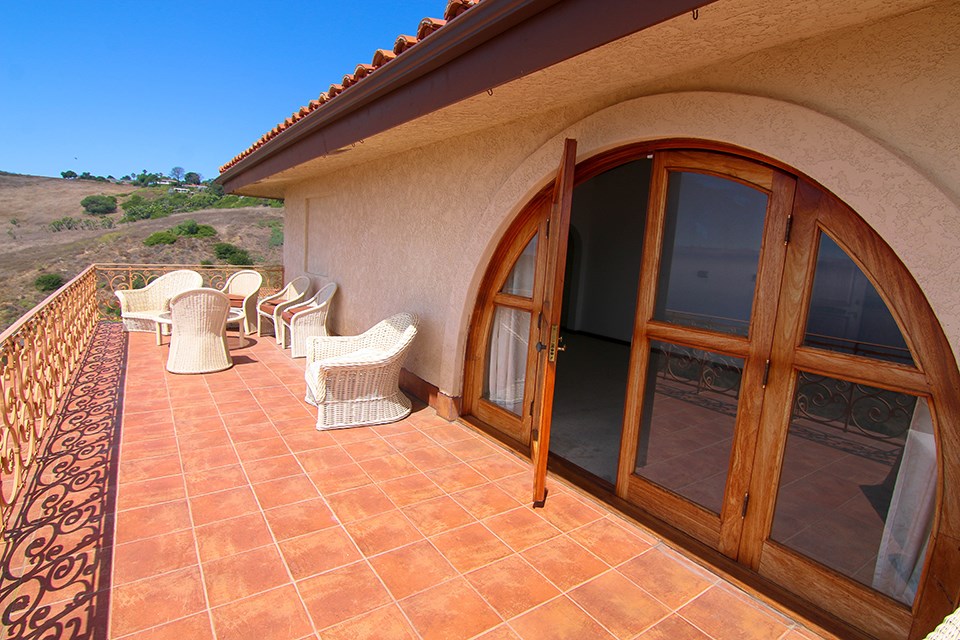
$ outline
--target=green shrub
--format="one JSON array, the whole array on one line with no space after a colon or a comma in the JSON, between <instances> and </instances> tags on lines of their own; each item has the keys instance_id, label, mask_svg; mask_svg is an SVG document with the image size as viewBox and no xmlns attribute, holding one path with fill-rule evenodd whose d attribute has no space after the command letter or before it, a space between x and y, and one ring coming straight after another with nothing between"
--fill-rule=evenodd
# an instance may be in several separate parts
<instances>
[{"instance_id":1,"label":"green shrub","mask_svg":"<svg viewBox=\"0 0 960 640\"><path fill-rule=\"evenodd\" d=\"M210 266L214 264L212 260L202 259L204 260L200 260L200 265L205 266Z\"/></svg>"},{"instance_id":2,"label":"green shrub","mask_svg":"<svg viewBox=\"0 0 960 640\"><path fill-rule=\"evenodd\" d=\"M170 230L178 235L183 236L192 236L196 235L199 227L198 223L194 220L190 219L182 222L172 229Z\"/></svg>"},{"instance_id":3,"label":"green shrub","mask_svg":"<svg viewBox=\"0 0 960 640\"><path fill-rule=\"evenodd\" d=\"M228 264L241 266L252 265L254 263L248 252L244 249L238 249L234 254L227 259Z\"/></svg>"},{"instance_id":4,"label":"green shrub","mask_svg":"<svg viewBox=\"0 0 960 640\"><path fill-rule=\"evenodd\" d=\"M54 232L59 232L65 230L70 230L78 228L79 224L78 220L70 216L65 216L65 217L52 221L49 226L50 230Z\"/></svg>"},{"instance_id":5,"label":"green shrub","mask_svg":"<svg viewBox=\"0 0 960 640\"><path fill-rule=\"evenodd\" d=\"M79 220L70 216L66 216L52 221L49 226L49 229L54 232L59 232L65 230L84 229L84 230L107 229L114 228L114 223L111 218L105 217L98 220L88 219Z\"/></svg>"},{"instance_id":6,"label":"green shrub","mask_svg":"<svg viewBox=\"0 0 960 640\"><path fill-rule=\"evenodd\" d=\"M232 244L224 242L215 243L213 250L216 257L220 259L226 259L239 249L239 248Z\"/></svg>"},{"instance_id":7,"label":"green shrub","mask_svg":"<svg viewBox=\"0 0 960 640\"><path fill-rule=\"evenodd\" d=\"M148 236L143 240L143 244L147 246L153 246L161 244L169 245L175 243L179 237L174 233L168 230L169 231L161 231L153 233Z\"/></svg>"},{"instance_id":8,"label":"green shrub","mask_svg":"<svg viewBox=\"0 0 960 640\"><path fill-rule=\"evenodd\" d=\"M272 247L282 246L284 242L283 227L283 219L261 219L257 224L260 228L269 227L271 231L269 242L269 246Z\"/></svg>"},{"instance_id":9,"label":"green shrub","mask_svg":"<svg viewBox=\"0 0 960 640\"><path fill-rule=\"evenodd\" d=\"M170 230L180 236L195 237L211 237L217 235L216 231L212 226L199 224L194 220L186 220Z\"/></svg>"},{"instance_id":10,"label":"green shrub","mask_svg":"<svg viewBox=\"0 0 960 640\"><path fill-rule=\"evenodd\" d=\"M234 265L253 265L252 259L249 255L248 251L229 243L216 243L214 246L214 252L217 258L224 260L229 264Z\"/></svg>"},{"instance_id":11,"label":"green shrub","mask_svg":"<svg viewBox=\"0 0 960 640\"><path fill-rule=\"evenodd\" d=\"M271 230L271 234L269 240L269 246L272 247L282 246L284 243L284 235L282 227L273 227Z\"/></svg>"},{"instance_id":12,"label":"green shrub","mask_svg":"<svg viewBox=\"0 0 960 640\"><path fill-rule=\"evenodd\" d=\"M101 215L117 211L117 201L115 197L103 195L92 195L84 198L80 203L87 213L95 215Z\"/></svg>"},{"instance_id":13,"label":"green shrub","mask_svg":"<svg viewBox=\"0 0 960 640\"><path fill-rule=\"evenodd\" d=\"M42 274L35 279L34 285L40 292L51 292L57 290L65 283L62 275L53 273L48 273L46 274Z\"/></svg>"}]
</instances>

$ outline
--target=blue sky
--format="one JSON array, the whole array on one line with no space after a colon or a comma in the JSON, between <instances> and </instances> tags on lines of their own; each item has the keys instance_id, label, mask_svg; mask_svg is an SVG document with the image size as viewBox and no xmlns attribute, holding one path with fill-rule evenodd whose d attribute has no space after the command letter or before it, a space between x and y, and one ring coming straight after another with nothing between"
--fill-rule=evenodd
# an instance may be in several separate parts
<instances>
[{"instance_id":1,"label":"blue sky","mask_svg":"<svg viewBox=\"0 0 960 640\"><path fill-rule=\"evenodd\" d=\"M399 0L375 3L346 0L315 0L295 3L243 0L172 3L91 2L28 0L0 0L0 171L56 177L68 169L118 177L143 170L167 173L175 166L200 173L205 179L217 176L218 168L361 63L370 63L376 48L391 48L398 34L414 34L419 21L426 16L442 18L446 0Z\"/></svg>"}]
</instances>

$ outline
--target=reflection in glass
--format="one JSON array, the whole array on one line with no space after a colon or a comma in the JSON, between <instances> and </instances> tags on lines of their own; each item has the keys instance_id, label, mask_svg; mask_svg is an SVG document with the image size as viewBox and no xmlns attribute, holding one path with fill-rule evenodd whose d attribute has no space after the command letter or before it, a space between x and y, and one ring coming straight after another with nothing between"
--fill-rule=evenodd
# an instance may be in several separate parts
<instances>
[{"instance_id":1,"label":"reflection in glass","mask_svg":"<svg viewBox=\"0 0 960 640\"><path fill-rule=\"evenodd\" d=\"M525 382L527 353L530 330L530 312L499 306L495 310L488 351L487 374L485 378L483 398L517 415L521 413Z\"/></svg>"},{"instance_id":2,"label":"reflection in glass","mask_svg":"<svg viewBox=\"0 0 960 640\"><path fill-rule=\"evenodd\" d=\"M719 515L722 505L732 445L743 365L743 359L654 341L650 358L635 473L692 501Z\"/></svg>"},{"instance_id":3,"label":"reflection in glass","mask_svg":"<svg viewBox=\"0 0 960 640\"><path fill-rule=\"evenodd\" d=\"M534 235L519 257L501 289L502 293L532 298L536 263L537 241L538 236Z\"/></svg>"},{"instance_id":4,"label":"reflection in glass","mask_svg":"<svg viewBox=\"0 0 960 640\"><path fill-rule=\"evenodd\" d=\"M804 345L884 360L913 365L913 360L899 328L886 305L872 284L850 257L826 233L821 235Z\"/></svg>"},{"instance_id":5,"label":"reflection in glass","mask_svg":"<svg viewBox=\"0 0 960 640\"><path fill-rule=\"evenodd\" d=\"M832 569L909 605L914 600L930 532L936 493L936 455L931 414L926 399L800 371L784 456L771 536L776 541Z\"/></svg>"},{"instance_id":6,"label":"reflection in glass","mask_svg":"<svg viewBox=\"0 0 960 640\"><path fill-rule=\"evenodd\" d=\"M767 194L732 180L689 172L671 172L669 176L663 246L654 319L738 335L747 335L752 307L767 203Z\"/></svg>"}]
</instances>

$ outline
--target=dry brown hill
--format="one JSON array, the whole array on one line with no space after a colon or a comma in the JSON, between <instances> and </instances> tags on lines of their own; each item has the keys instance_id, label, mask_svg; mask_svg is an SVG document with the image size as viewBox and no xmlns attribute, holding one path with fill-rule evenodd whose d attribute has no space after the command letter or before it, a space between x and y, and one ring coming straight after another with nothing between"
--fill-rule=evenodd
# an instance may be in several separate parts
<instances>
[{"instance_id":1,"label":"dry brown hill","mask_svg":"<svg viewBox=\"0 0 960 640\"><path fill-rule=\"evenodd\" d=\"M0 283L0 331L6 327L48 295L34 288L34 280L43 273L60 273L66 281L94 262L198 264L202 260L218 261L213 254L212 247L215 242L229 242L247 250L258 264L282 264L282 246L271 247L269 221L282 220L283 209L264 207L204 210L123 224L117 223L123 211L105 216L92 216L85 213L79 203L85 196L98 194L113 195L121 201L136 189L132 186L98 182L16 175L0 174ZM186 219L213 226L219 234L212 238L181 238L173 245L145 246L142 241L148 235L174 226ZM78 229L53 232L50 226L52 222L66 216L81 220L98 220L105 217L115 221L112 229Z\"/></svg>"}]
</instances>

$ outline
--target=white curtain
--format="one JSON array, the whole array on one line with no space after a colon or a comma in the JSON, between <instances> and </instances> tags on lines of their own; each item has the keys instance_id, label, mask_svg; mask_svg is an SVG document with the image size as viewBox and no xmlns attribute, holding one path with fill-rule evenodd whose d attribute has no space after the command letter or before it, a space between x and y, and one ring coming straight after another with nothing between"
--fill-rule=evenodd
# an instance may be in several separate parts
<instances>
[{"instance_id":1,"label":"white curtain","mask_svg":"<svg viewBox=\"0 0 960 640\"><path fill-rule=\"evenodd\" d=\"M525 311L503 307L497 307L494 315L488 357L487 399L516 414L520 414L525 384L526 365L530 328L530 314ZM500 292L529 298L533 294L538 236L534 235L515 263Z\"/></svg>"},{"instance_id":2,"label":"white curtain","mask_svg":"<svg viewBox=\"0 0 960 640\"><path fill-rule=\"evenodd\" d=\"M494 315L490 345L488 375L488 399L514 413L519 413L519 406L523 399L530 325L530 314L525 311L498 306Z\"/></svg>"},{"instance_id":3,"label":"white curtain","mask_svg":"<svg viewBox=\"0 0 960 640\"><path fill-rule=\"evenodd\" d=\"M933 518L936 495L937 473L936 450L931 414L926 400L921 398L917 402L906 441L880 545L873 583L874 588L906 604L911 604L915 597L924 561Z\"/></svg>"},{"instance_id":4,"label":"white curtain","mask_svg":"<svg viewBox=\"0 0 960 640\"><path fill-rule=\"evenodd\" d=\"M508 276L501 290L504 293L531 298L533 291L537 245L537 236L535 235L518 258L511 272Z\"/></svg>"}]
</instances>

